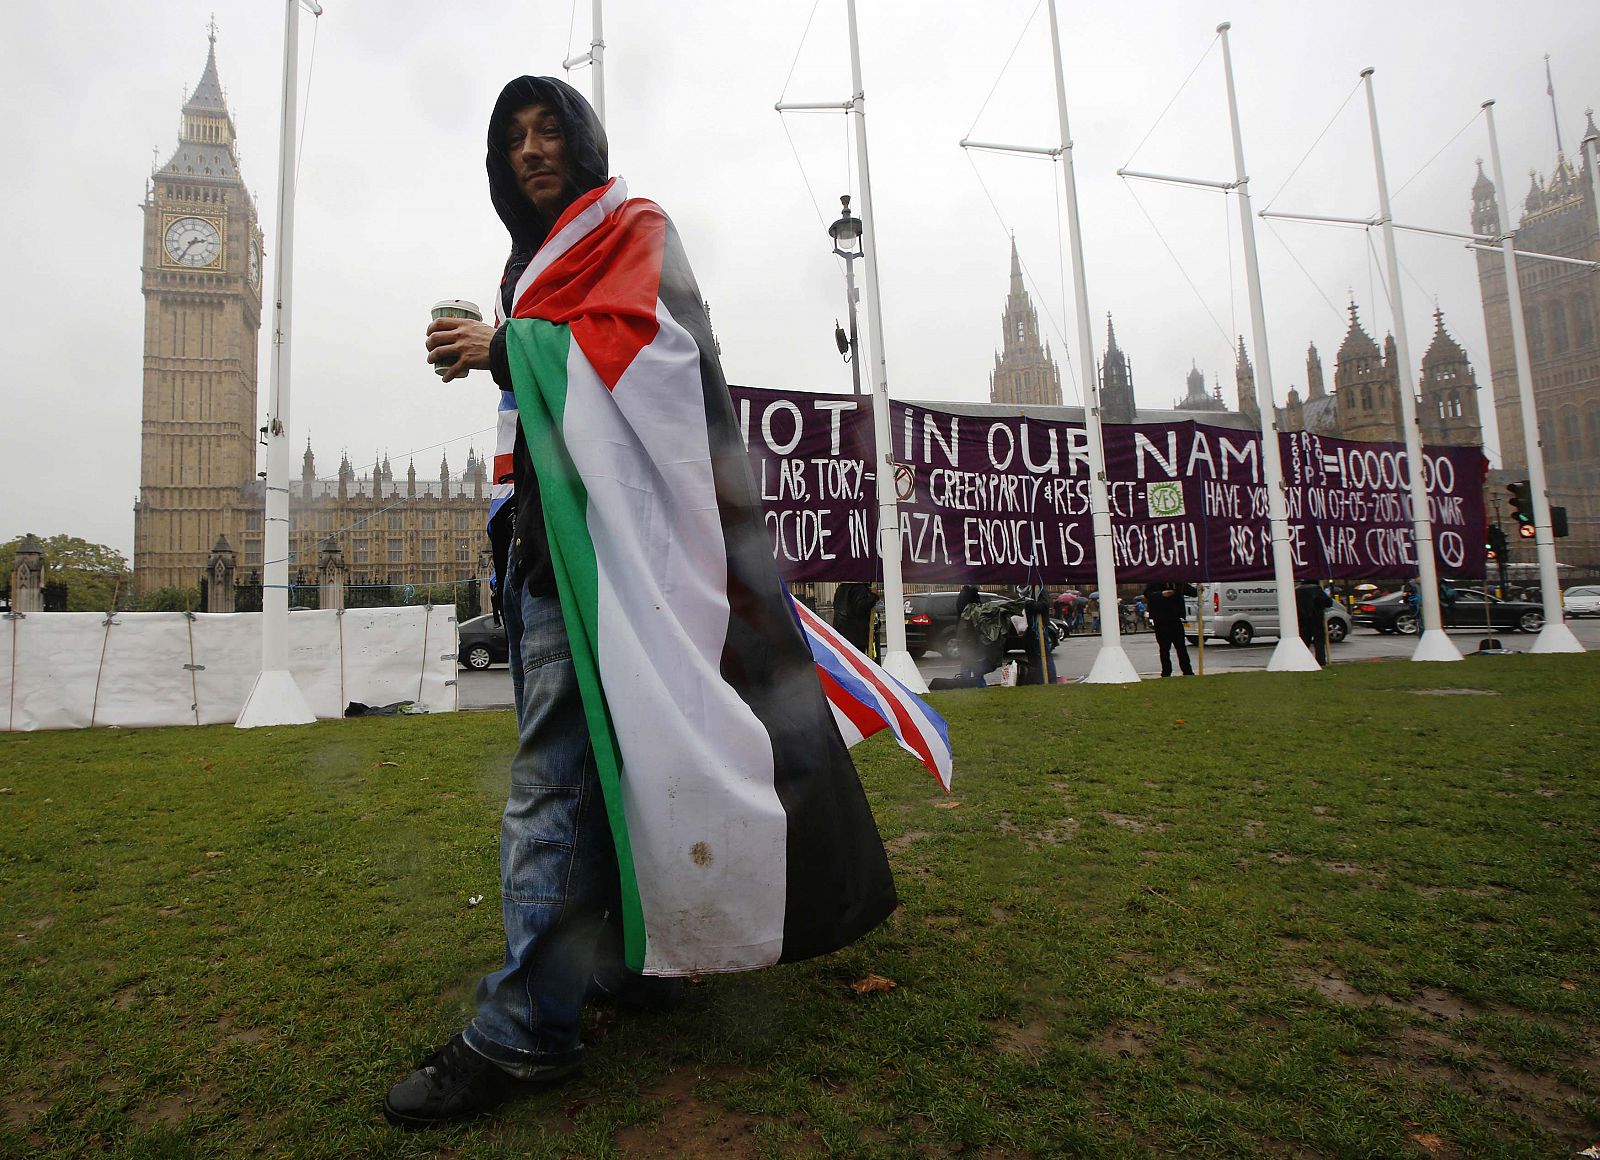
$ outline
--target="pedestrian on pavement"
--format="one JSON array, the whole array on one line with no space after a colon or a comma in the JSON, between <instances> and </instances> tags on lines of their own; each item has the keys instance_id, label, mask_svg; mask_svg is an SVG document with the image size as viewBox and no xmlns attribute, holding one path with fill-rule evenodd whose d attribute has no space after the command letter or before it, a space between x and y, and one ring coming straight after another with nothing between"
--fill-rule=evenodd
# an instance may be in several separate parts
<instances>
[{"instance_id":1,"label":"pedestrian on pavement","mask_svg":"<svg viewBox=\"0 0 1600 1160\"><path fill-rule=\"evenodd\" d=\"M869 584L858 582L845 582L838 585L834 594L833 626L860 652L867 653L871 634L871 617L878 598Z\"/></svg>"},{"instance_id":2,"label":"pedestrian on pavement","mask_svg":"<svg viewBox=\"0 0 1600 1160\"><path fill-rule=\"evenodd\" d=\"M1187 677L1194 674L1184 635L1184 598L1198 595L1193 585L1178 581L1164 580L1149 584L1143 596L1146 613L1153 628L1159 649L1162 677L1172 676L1172 651L1176 650L1181 674Z\"/></svg>"},{"instance_id":3,"label":"pedestrian on pavement","mask_svg":"<svg viewBox=\"0 0 1600 1160\"><path fill-rule=\"evenodd\" d=\"M442 318L427 328L428 357L448 384L475 369L489 371L501 392L489 530L508 638L518 732L499 844L505 963L479 983L475 1018L387 1093L383 1112L396 1125L420 1129L479 1114L524 1091L571 1076L581 1063L580 1012L597 979L604 994L667 995L685 974L748 969L832 952L879 924L897 905L887 860L801 629L776 572L756 490L700 295L675 228L662 210L610 177L606 136L596 113L575 89L555 78L518 77L503 88L489 121L486 158L491 201L512 238L494 324ZM596 947L604 932L611 960L595 963ZM788 890L785 866L804 890Z\"/></svg>"},{"instance_id":4,"label":"pedestrian on pavement","mask_svg":"<svg viewBox=\"0 0 1600 1160\"><path fill-rule=\"evenodd\" d=\"M1312 650L1317 664L1321 667L1326 667L1328 660L1326 610L1333 606L1333 600L1315 580L1305 579L1297 583L1294 591L1299 636Z\"/></svg>"}]
</instances>

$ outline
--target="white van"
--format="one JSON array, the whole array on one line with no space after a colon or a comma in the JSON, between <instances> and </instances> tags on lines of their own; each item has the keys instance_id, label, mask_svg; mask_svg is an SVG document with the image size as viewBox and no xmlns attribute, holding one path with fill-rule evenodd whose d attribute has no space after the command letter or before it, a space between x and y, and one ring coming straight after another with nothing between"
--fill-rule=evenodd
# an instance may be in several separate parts
<instances>
[{"instance_id":1,"label":"white van","mask_svg":"<svg viewBox=\"0 0 1600 1160\"><path fill-rule=\"evenodd\" d=\"M1196 622L1199 604L1204 603L1204 636L1223 639L1236 646L1247 645L1258 636L1278 637L1280 633L1276 585L1270 581L1242 581L1231 583L1198 585L1199 598L1186 598L1184 628L1190 644L1198 641ZM1325 612L1329 643L1340 643L1349 635L1351 624L1348 612L1336 603Z\"/></svg>"}]
</instances>

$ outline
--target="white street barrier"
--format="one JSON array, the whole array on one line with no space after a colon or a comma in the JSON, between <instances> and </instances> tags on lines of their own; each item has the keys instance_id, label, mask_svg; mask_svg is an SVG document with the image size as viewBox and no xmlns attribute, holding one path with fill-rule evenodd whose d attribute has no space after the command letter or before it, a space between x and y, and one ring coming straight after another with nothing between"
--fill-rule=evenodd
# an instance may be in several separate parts
<instances>
[{"instance_id":1,"label":"white street barrier","mask_svg":"<svg viewBox=\"0 0 1600 1160\"><path fill-rule=\"evenodd\" d=\"M167 613L13 613L0 622L0 732L105 726L138 727L231 723L237 719L260 668L260 613ZM289 618L289 667L318 718L339 718L350 701L377 706L408 700L432 713L457 710L457 623L453 605L294 611Z\"/></svg>"}]
</instances>

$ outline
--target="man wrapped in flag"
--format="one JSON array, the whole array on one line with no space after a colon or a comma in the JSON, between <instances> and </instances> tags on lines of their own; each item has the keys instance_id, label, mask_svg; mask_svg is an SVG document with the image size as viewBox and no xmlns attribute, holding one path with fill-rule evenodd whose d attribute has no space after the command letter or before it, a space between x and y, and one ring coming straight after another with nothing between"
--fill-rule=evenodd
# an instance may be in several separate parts
<instances>
[{"instance_id":1,"label":"man wrapped in flag","mask_svg":"<svg viewBox=\"0 0 1600 1160\"><path fill-rule=\"evenodd\" d=\"M672 223L655 203L629 197L621 178L610 177L604 131L584 98L556 79L521 77L503 89L490 119L487 162L491 199L512 237L494 326L449 318L429 326L429 361L450 362L444 381L487 368L503 390L492 534L520 729L500 841L506 964L482 981L476 1018L388 1094L384 1111L398 1125L425 1126L487 1110L523 1085L571 1075L580 1062L579 1017L602 933L617 926L634 979L750 969L832 952L868 932L897 905L885 853L834 714L847 703L871 732L873 714L928 750L929 769L950 768L941 722L914 719L886 685L859 671L829 699L803 627L777 576L749 466L698 290Z\"/></svg>"}]
</instances>

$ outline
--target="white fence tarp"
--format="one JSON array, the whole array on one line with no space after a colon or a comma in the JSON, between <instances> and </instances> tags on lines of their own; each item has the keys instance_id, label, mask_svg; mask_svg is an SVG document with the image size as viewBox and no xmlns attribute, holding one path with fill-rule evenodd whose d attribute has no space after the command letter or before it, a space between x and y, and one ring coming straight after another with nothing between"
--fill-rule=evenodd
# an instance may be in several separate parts
<instances>
[{"instance_id":1,"label":"white fence tarp","mask_svg":"<svg viewBox=\"0 0 1600 1160\"><path fill-rule=\"evenodd\" d=\"M20 731L107 726L134 727L230 723L238 718L260 667L260 613L191 614L168 613L33 613L0 619L0 731ZM349 702L380 705L409 700L431 712L456 710L456 617L453 605L296 611L289 615L289 666L310 707L319 718L340 718Z\"/></svg>"}]
</instances>

